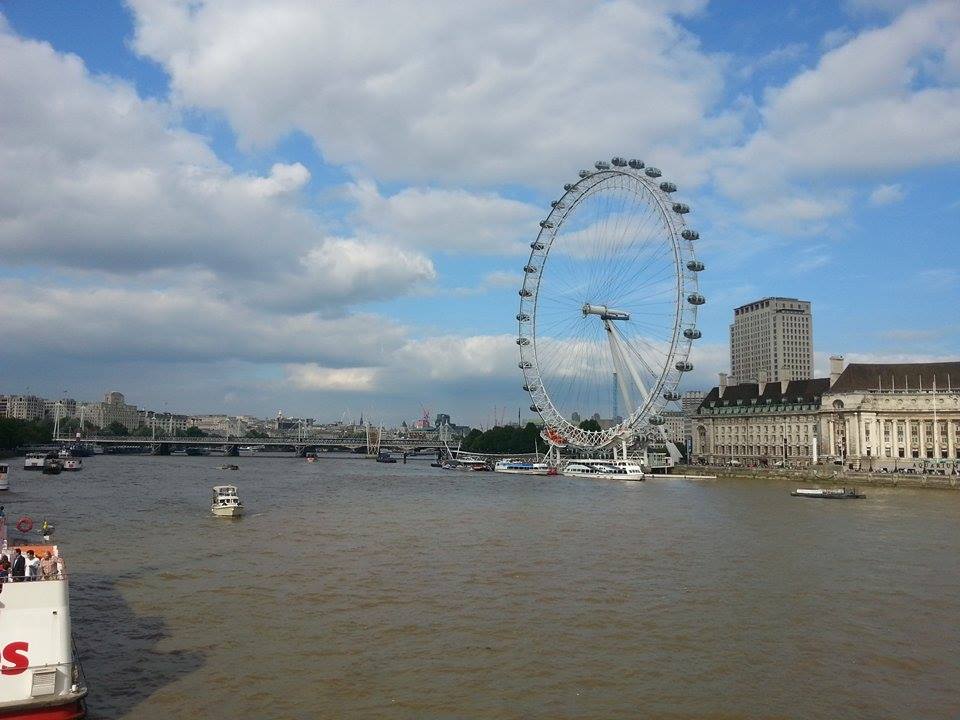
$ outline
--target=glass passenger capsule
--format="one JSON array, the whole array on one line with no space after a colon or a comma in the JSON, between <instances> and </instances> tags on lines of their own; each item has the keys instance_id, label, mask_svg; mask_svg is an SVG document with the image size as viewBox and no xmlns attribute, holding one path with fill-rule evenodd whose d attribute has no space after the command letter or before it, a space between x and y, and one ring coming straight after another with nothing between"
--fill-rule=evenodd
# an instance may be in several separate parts
<instances>
[{"instance_id":1,"label":"glass passenger capsule","mask_svg":"<svg viewBox=\"0 0 960 720\"><path fill-rule=\"evenodd\" d=\"M699 235L698 231L689 228L685 228L681 233L681 236L685 239L689 241L694 241L699 239Z\"/></svg>"},{"instance_id":2,"label":"glass passenger capsule","mask_svg":"<svg viewBox=\"0 0 960 720\"><path fill-rule=\"evenodd\" d=\"M660 177L662 174L658 168L654 167L646 167L645 173L648 177L655 178Z\"/></svg>"}]
</instances>

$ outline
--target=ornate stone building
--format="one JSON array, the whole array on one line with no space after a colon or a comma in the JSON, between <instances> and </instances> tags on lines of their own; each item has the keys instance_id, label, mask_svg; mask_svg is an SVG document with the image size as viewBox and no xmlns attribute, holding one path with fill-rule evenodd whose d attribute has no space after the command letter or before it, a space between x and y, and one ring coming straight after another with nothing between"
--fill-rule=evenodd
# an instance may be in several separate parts
<instances>
[{"instance_id":1,"label":"ornate stone building","mask_svg":"<svg viewBox=\"0 0 960 720\"><path fill-rule=\"evenodd\" d=\"M851 364L838 376L825 397L821 412L822 450L825 455L862 468L894 470L905 467L960 467L960 407L960 362L913 364Z\"/></svg>"},{"instance_id":2,"label":"ornate stone building","mask_svg":"<svg viewBox=\"0 0 960 720\"><path fill-rule=\"evenodd\" d=\"M783 462L794 466L815 463L822 460L839 462L860 469L941 469L948 472L960 469L960 362L908 364L849 364L844 370L842 357L831 357L831 378L787 382L726 384L726 376L721 374L721 384L710 391L698 408L693 430L694 460L717 464L768 465Z\"/></svg>"},{"instance_id":3,"label":"ornate stone building","mask_svg":"<svg viewBox=\"0 0 960 720\"><path fill-rule=\"evenodd\" d=\"M818 379L757 383L726 384L726 375L721 375L721 384L708 393L698 409L693 432L693 461L714 464L772 465L778 463L801 464L813 462L816 452L816 438L821 397L829 387L829 379Z\"/></svg>"}]
</instances>

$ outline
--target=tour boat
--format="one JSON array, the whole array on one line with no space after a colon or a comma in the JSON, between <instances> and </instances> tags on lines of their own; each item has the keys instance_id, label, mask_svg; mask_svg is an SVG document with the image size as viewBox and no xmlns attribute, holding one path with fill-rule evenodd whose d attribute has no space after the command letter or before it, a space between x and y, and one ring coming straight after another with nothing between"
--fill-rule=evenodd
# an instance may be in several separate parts
<instances>
[{"instance_id":1,"label":"tour boat","mask_svg":"<svg viewBox=\"0 0 960 720\"><path fill-rule=\"evenodd\" d=\"M0 491L5 491L9 490L8 473L8 466L5 464L0 464Z\"/></svg>"},{"instance_id":2,"label":"tour boat","mask_svg":"<svg viewBox=\"0 0 960 720\"><path fill-rule=\"evenodd\" d=\"M73 651L70 620L68 578L63 566L62 557L56 545L27 543L23 537L8 547L5 518L0 517L0 550L13 561L15 547L19 547L25 556L29 549L43 559L49 551L59 560L54 578L40 581L4 582L2 593L2 610L0 618L0 654L2 658L2 674L0 678L0 717L4 720L78 720L86 715L84 700L87 690L82 668ZM23 516L16 525L24 535L32 529L32 519Z\"/></svg>"},{"instance_id":3,"label":"tour boat","mask_svg":"<svg viewBox=\"0 0 960 720\"><path fill-rule=\"evenodd\" d=\"M45 459L47 458L47 453L36 453L30 453L25 456L23 469L29 471L41 471L43 468Z\"/></svg>"},{"instance_id":4,"label":"tour boat","mask_svg":"<svg viewBox=\"0 0 960 720\"><path fill-rule=\"evenodd\" d=\"M615 460L581 459L569 461L562 469L562 475L569 477L584 477L598 479L613 479L637 481L645 480L644 470L641 464L632 460Z\"/></svg>"},{"instance_id":5,"label":"tour boat","mask_svg":"<svg viewBox=\"0 0 960 720\"><path fill-rule=\"evenodd\" d=\"M62 460L62 471L78 471L82 470L82 460L78 458L71 458L73 457Z\"/></svg>"},{"instance_id":6,"label":"tour boat","mask_svg":"<svg viewBox=\"0 0 960 720\"><path fill-rule=\"evenodd\" d=\"M807 489L799 488L792 492L790 496L820 499L862 499L866 497L865 494L860 493L854 488L850 489L846 488L820 489Z\"/></svg>"},{"instance_id":7,"label":"tour boat","mask_svg":"<svg viewBox=\"0 0 960 720\"><path fill-rule=\"evenodd\" d=\"M211 510L214 515L221 517L238 517L242 515L244 511L244 506L238 496L236 487L231 485L224 485L213 487L213 498Z\"/></svg>"},{"instance_id":8,"label":"tour boat","mask_svg":"<svg viewBox=\"0 0 960 720\"><path fill-rule=\"evenodd\" d=\"M509 459L504 459L497 462L494 467L495 472L511 474L542 475L549 475L553 469L548 463Z\"/></svg>"},{"instance_id":9,"label":"tour boat","mask_svg":"<svg viewBox=\"0 0 960 720\"><path fill-rule=\"evenodd\" d=\"M73 457L72 453L69 449L65 448L61 448L57 455L61 459L65 459Z\"/></svg>"}]
</instances>

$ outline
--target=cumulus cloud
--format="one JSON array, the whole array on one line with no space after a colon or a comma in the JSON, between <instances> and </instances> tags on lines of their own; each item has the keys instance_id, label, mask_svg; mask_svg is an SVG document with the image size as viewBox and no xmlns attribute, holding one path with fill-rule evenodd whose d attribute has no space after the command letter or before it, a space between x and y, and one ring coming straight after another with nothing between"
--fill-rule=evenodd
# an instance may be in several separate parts
<instances>
[{"instance_id":1,"label":"cumulus cloud","mask_svg":"<svg viewBox=\"0 0 960 720\"><path fill-rule=\"evenodd\" d=\"M870 204L877 206L881 206L896 203L901 201L905 198L906 194L899 184L881 184L874 189L870 194L869 199Z\"/></svg>"},{"instance_id":2,"label":"cumulus cloud","mask_svg":"<svg viewBox=\"0 0 960 720\"><path fill-rule=\"evenodd\" d=\"M300 390L348 392L368 392L376 389L379 369L375 368L330 368L322 367L314 363L290 365L285 366L285 381Z\"/></svg>"},{"instance_id":3,"label":"cumulus cloud","mask_svg":"<svg viewBox=\"0 0 960 720\"><path fill-rule=\"evenodd\" d=\"M315 216L299 197L311 174L301 163L275 163L265 177L236 172L218 159L201 136L182 130L175 113L162 102L141 99L130 85L112 78L91 76L78 57L56 53L48 44L21 39L0 24L0 110L0 249L7 264L36 265L105 272L121 276L176 270L182 273L206 271L210 285L233 297L259 296L261 306L309 310L321 305L341 308L353 303L401 295L436 278L433 263L424 255L375 238L330 238Z\"/></svg>"},{"instance_id":4,"label":"cumulus cloud","mask_svg":"<svg viewBox=\"0 0 960 720\"><path fill-rule=\"evenodd\" d=\"M540 230L537 226L543 211L535 206L489 193L475 193L459 189L420 188L416 187L406 188L390 196L383 196L373 181L361 180L346 186L346 194L356 205L352 220L358 229L405 246L448 252L482 254L514 254L528 250L526 244Z\"/></svg>"},{"instance_id":5,"label":"cumulus cloud","mask_svg":"<svg viewBox=\"0 0 960 720\"><path fill-rule=\"evenodd\" d=\"M663 3L552 1L518 3L505 0L480 4L425 3L411 0L386 4L277 0L268 7L245 0L210 0L188 3L177 0L133 0L137 51L161 63L170 74L173 91L180 104L223 111L246 144L264 146L294 129L311 135L327 160L355 167L384 180L475 182L551 182L570 173L570 158L607 157L613 148L624 154L665 148L686 152L710 137L737 129L734 119L710 115L723 90L722 60L706 54L676 19L702 10L704 0Z\"/></svg>"},{"instance_id":6,"label":"cumulus cloud","mask_svg":"<svg viewBox=\"0 0 960 720\"><path fill-rule=\"evenodd\" d=\"M782 87L769 89L760 108L761 126L736 149L717 152L717 182L724 193L745 203L761 197L763 209L746 216L757 225L792 229L842 213L849 203L833 195L837 183L917 167L956 162L960 157L960 6L953 2L933 2L908 9L886 26L866 30L823 55L816 67L798 74Z\"/></svg>"},{"instance_id":7,"label":"cumulus cloud","mask_svg":"<svg viewBox=\"0 0 960 720\"><path fill-rule=\"evenodd\" d=\"M278 316L257 311L237 301L226 300L200 290L183 287L152 290L113 288L70 288L44 287L21 281L0 281L0 337L4 338L2 353L7 357L29 357L50 353L65 357L116 362L127 360L158 362L205 362L239 360L257 363L318 362L330 367L360 367L404 346L407 330L388 319L370 314L358 314L326 319L310 312Z\"/></svg>"}]
</instances>

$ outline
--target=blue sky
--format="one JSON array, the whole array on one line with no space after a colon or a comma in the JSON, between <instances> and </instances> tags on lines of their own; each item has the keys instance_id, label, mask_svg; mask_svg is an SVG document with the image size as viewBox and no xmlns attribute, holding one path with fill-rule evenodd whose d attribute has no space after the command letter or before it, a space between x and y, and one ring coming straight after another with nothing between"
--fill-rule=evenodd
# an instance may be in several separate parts
<instances>
[{"instance_id":1,"label":"blue sky","mask_svg":"<svg viewBox=\"0 0 960 720\"><path fill-rule=\"evenodd\" d=\"M960 6L953 2L905 3L892 0L790 3L683 2L491 2L458 8L433 4L138 0L128 3L40 3L14 0L0 5L0 391L93 398L116 388L142 406L269 415L279 410L330 419L362 412L391 422L415 418L423 405L469 423L489 423L496 408L526 408L513 341L523 252L561 186L594 161L617 155L644 158L677 183L701 236L703 331L685 387L707 387L727 365L727 329L733 307L765 295L794 295L813 302L817 368L834 352L855 360L960 358L960 189Z\"/></svg>"}]
</instances>

